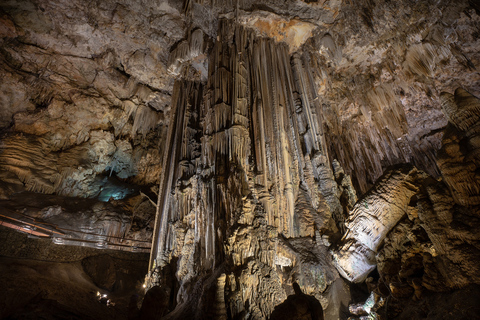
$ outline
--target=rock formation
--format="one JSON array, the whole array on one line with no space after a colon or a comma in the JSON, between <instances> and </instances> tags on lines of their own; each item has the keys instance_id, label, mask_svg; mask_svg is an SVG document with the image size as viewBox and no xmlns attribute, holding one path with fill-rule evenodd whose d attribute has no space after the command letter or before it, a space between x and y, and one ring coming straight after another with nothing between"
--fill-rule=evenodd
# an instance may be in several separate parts
<instances>
[{"instance_id":1,"label":"rock formation","mask_svg":"<svg viewBox=\"0 0 480 320\"><path fill-rule=\"evenodd\" d=\"M376 183L374 187L355 205L346 222L346 231L342 239L342 244L339 250L334 255L335 263L342 276L350 281L357 282L363 281L366 277L376 266L375 255L388 233L406 213L411 199L419 190L418 181L424 174L420 173L413 167L404 167L396 169L392 169L384 174Z\"/></svg>"},{"instance_id":2,"label":"rock formation","mask_svg":"<svg viewBox=\"0 0 480 320\"><path fill-rule=\"evenodd\" d=\"M371 317L376 319L444 317L439 310L449 307L460 315L471 318L476 308L468 298L456 307L452 301L479 292L480 128L480 53L480 8L475 1L359 1L187 0L101 1L11 0L0 4L0 225L37 237L46 258L51 247L47 243L126 251L133 256L151 252L141 298L131 297L130 319L279 319L287 317L338 319ZM70 268L89 275L89 286L116 291L118 261L107 255L81 256L81 267ZM33 307L51 300L40 298L30 302ZM7 307L8 315L22 315ZM23 257L19 250L10 253Z\"/></svg>"},{"instance_id":3,"label":"rock formation","mask_svg":"<svg viewBox=\"0 0 480 320\"><path fill-rule=\"evenodd\" d=\"M330 228L335 228L332 211L341 219L343 212L339 199L334 196L325 199L319 186L338 188L326 154L325 142L321 126L321 111L315 97L314 84L306 65L306 57L289 55L287 46L257 36L251 31L229 19L219 21L218 35L209 58L208 80L206 84L190 79L176 80L172 97L172 120L167 137L157 208L157 215L151 260L152 276L148 280L151 286L161 282L162 269L175 263L178 289L176 316L190 316L198 311L186 309L201 303L202 295L193 297L189 294L199 282L206 282L203 290L219 290L218 286L221 282L222 302L227 306L218 309L221 316L239 317L243 313L253 314L257 318L267 318L275 306L285 299L287 293L282 285L290 285L294 279L309 293L320 295L338 276L331 266L330 258L320 235ZM206 314L197 317L214 316Z\"/></svg>"}]
</instances>

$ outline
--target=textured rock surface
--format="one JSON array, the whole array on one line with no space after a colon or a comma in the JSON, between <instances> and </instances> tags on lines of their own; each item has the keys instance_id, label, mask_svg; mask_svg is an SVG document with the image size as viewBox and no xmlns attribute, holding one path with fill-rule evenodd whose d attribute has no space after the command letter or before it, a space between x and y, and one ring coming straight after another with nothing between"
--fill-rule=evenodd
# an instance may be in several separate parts
<instances>
[{"instance_id":1,"label":"textured rock surface","mask_svg":"<svg viewBox=\"0 0 480 320\"><path fill-rule=\"evenodd\" d=\"M442 106L445 114L451 124L446 130L443 140L442 147L439 153L438 164L444 178L457 204L468 207L480 205L480 176L479 172L480 164L480 100L464 90L460 88L455 91L455 96L444 92L442 95L443 102Z\"/></svg>"},{"instance_id":2,"label":"textured rock surface","mask_svg":"<svg viewBox=\"0 0 480 320\"><path fill-rule=\"evenodd\" d=\"M348 302L356 302L351 316L423 317L409 310L407 301L414 299L426 317L440 316L431 305L475 292L479 271L479 118L480 8L475 1L369 1L184 0L103 1L12 0L0 2L0 175L1 223L12 227L12 217L49 229L70 229L67 237L54 237L57 243L79 244L133 250L154 236L147 284L151 288L141 311L132 307L130 316L178 318L266 319L286 301L299 316L312 317L304 299L292 299L294 282L303 293L321 303L326 319L346 319ZM70 247L50 245L39 253L39 258L56 255ZM340 277L357 282L370 275L365 284L351 285ZM21 249L8 246L18 257L24 254ZM378 276L370 272L377 265ZM103 284L110 288L113 278Z\"/></svg>"},{"instance_id":3,"label":"textured rock surface","mask_svg":"<svg viewBox=\"0 0 480 320\"><path fill-rule=\"evenodd\" d=\"M159 172L159 150L154 140L146 139L148 135L158 136L162 130L150 131L162 125L168 112L170 81L165 69L169 46L182 37L183 20L171 15L164 15L163 21L155 19L161 25L171 25L167 35L146 20L144 7L114 2L100 2L90 5L84 3L11 1L1 4L3 24L10 28L2 34L1 71L8 81L2 83L2 127L12 127L2 139L3 144L0 162L2 166L1 179L11 187L3 192L24 190L87 197L96 196L105 184L98 175L115 173L118 177L132 182L146 184L155 182ZM175 11L166 2L157 14ZM149 70L155 70L154 76Z\"/></svg>"},{"instance_id":4,"label":"textured rock surface","mask_svg":"<svg viewBox=\"0 0 480 320\"><path fill-rule=\"evenodd\" d=\"M375 185L354 207L346 223L347 230L342 239L340 247L334 254L335 265L341 274L347 279L353 282L362 282L376 266L375 255L388 233L405 214L410 200L418 191L418 184L425 175L412 166L406 166L401 168L388 171L379 179Z\"/></svg>"},{"instance_id":5,"label":"textured rock surface","mask_svg":"<svg viewBox=\"0 0 480 320\"><path fill-rule=\"evenodd\" d=\"M453 92L460 86L475 95L480 96L478 65L480 57L477 48L479 44L478 30L479 16L475 1L459 1L452 3L445 1L397 1L393 2L373 1L345 1L342 6L341 16L333 26L320 31L312 45L320 54L312 57L317 75L318 94L322 99L326 125L325 130L331 157L338 159L363 193L381 175L387 166L397 163L410 162L431 175L438 176L439 172L435 162L436 151L440 148L442 136L441 131L447 122L441 111L441 91Z\"/></svg>"},{"instance_id":6,"label":"textured rock surface","mask_svg":"<svg viewBox=\"0 0 480 320\"><path fill-rule=\"evenodd\" d=\"M402 219L385 238L385 243L376 256L378 271L380 278L376 284L372 283L374 292L389 299L382 312L389 318L407 319L412 318L438 318L442 319L474 316L478 309L477 304L468 295L478 290L480 266L479 235L479 207L476 201L478 194L477 164L476 157L477 152L476 135L478 124L478 113L474 111L480 100L472 96L462 89L457 89L455 95L442 94L445 100L444 109L451 123L446 129L438 162L444 180L439 181L427 176L417 181L417 187L409 202ZM461 302L453 303L454 297L462 297ZM446 301L439 306L436 301Z\"/></svg>"}]
</instances>

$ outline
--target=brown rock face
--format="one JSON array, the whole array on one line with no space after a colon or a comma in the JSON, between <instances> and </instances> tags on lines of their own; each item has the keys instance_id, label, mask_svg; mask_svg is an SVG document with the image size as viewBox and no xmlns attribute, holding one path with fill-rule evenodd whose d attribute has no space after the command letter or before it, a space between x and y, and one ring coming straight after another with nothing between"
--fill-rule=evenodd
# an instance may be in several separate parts
<instances>
[{"instance_id":1,"label":"brown rock face","mask_svg":"<svg viewBox=\"0 0 480 320\"><path fill-rule=\"evenodd\" d=\"M344 1L341 11L345 18L340 18L329 30L322 30L318 37L314 38L314 47L320 54L315 56L315 71L318 75L317 84L325 115L325 131L331 156L339 161L363 194L382 174L386 167L398 163L410 162L422 170L434 176L439 176L440 172L435 162L436 152L441 146L442 130L447 123L442 113L440 96L442 91L454 92L458 87L462 87L476 96L480 95L478 72L474 70L480 62L478 52L479 38L474 30L480 19L472 1L461 1L451 5L431 1L407 2Z\"/></svg>"},{"instance_id":2,"label":"brown rock face","mask_svg":"<svg viewBox=\"0 0 480 320\"><path fill-rule=\"evenodd\" d=\"M151 319L343 319L350 315L380 319L441 317L439 301L447 299L456 313L469 317L473 307L469 298L455 306L454 300L478 291L480 268L480 100L480 61L480 7L473 1L395 1L191 0L95 1L13 0L0 2L0 224L50 243L139 252L151 251L142 310L132 296L129 317ZM68 270L85 274L89 286L120 291L124 275L117 259L94 254ZM41 296L29 297L32 306L19 313L7 306L9 314L19 317L47 304L63 312L64 303ZM43 246L36 259L61 255L62 246ZM20 258L27 254L4 238L5 247ZM87 316L100 319L108 313L97 308ZM409 304L420 307L417 313L409 309Z\"/></svg>"},{"instance_id":3,"label":"brown rock face","mask_svg":"<svg viewBox=\"0 0 480 320\"><path fill-rule=\"evenodd\" d=\"M455 91L455 95L443 93L442 98L443 102L442 106L445 114L451 124L447 129L443 139L443 144L438 157L438 165L447 184L457 204L468 207L480 205L480 177L479 173L480 163L480 101L465 90L460 88Z\"/></svg>"},{"instance_id":4,"label":"brown rock face","mask_svg":"<svg viewBox=\"0 0 480 320\"><path fill-rule=\"evenodd\" d=\"M480 284L479 274L480 252L478 248L479 236L479 207L476 201L478 194L478 179L475 179L477 166L476 155L476 134L478 126L478 114L475 109L480 101L462 89L457 89L455 95L443 94L445 111L451 123L446 129L438 161L444 181L437 181L429 177L420 182L418 191L410 202L406 211L407 215L389 234L382 249L377 254L378 269L381 279L379 286L389 285L391 296L398 300L386 316L404 318L421 316L406 307L411 298L416 301L415 305L426 315L444 318L436 308L427 307L425 303L437 299L444 299L448 302L437 309L450 308L449 314L468 315L470 311L475 309L476 304L467 297L458 305L450 305L448 295L438 293L466 287L451 294L461 296L477 288L474 284Z\"/></svg>"},{"instance_id":5,"label":"brown rock face","mask_svg":"<svg viewBox=\"0 0 480 320\"><path fill-rule=\"evenodd\" d=\"M85 272L99 288L105 289L111 291L116 281L116 277L114 261L110 256L106 255L100 255L96 256L88 257L82 260L82 265Z\"/></svg>"},{"instance_id":6,"label":"brown rock face","mask_svg":"<svg viewBox=\"0 0 480 320\"><path fill-rule=\"evenodd\" d=\"M166 72L153 78L145 72L145 68L165 70L164 64L158 58L167 55L164 43L178 41L175 27L180 31L183 25L182 19L167 19L170 24L170 32L163 39L149 40L156 34L154 26L146 25L139 15L144 7L126 6L113 1L86 7L82 2L66 4L41 1L14 1L1 4L2 28L1 74L7 81L1 83L2 97L0 101L0 128L12 127L2 139L3 144L0 159L2 167L0 178L6 185L2 186L2 196L21 190L84 197L95 197L106 184L98 176L102 174L115 175L130 182L146 184L155 182L159 172L159 151L155 143L151 147L145 138L149 135L158 137L161 131L150 131L162 126L168 112L169 82ZM143 52L145 47L150 47L148 54ZM167 5L164 10L176 10ZM128 24L130 29L119 27ZM131 38L139 39L129 44ZM142 29L141 25L147 27L148 31ZM148 36L140 40L139 35Z\"/></svg>"}]
</instances>

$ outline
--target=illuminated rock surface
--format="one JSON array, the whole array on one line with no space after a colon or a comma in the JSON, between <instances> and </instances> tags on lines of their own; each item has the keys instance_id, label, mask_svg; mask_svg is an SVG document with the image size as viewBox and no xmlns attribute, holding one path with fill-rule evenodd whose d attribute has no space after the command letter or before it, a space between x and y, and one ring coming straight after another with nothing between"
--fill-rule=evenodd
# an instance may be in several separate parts
<instances>
[{"instance_id":1,"label":"illuminated rock surface","mask_svg":"<svg viewBox=\"0 0 480 320\"><path fill-rule=\"evenodd\" d=\"M478 293L480 266L480 156L480 50L480 8L475 1L277 1L269 0L101 1L15 0L0 2L0 211L3 282L9 289L1 304L0 317L19 318L39 309L78 318L207 319L314 319L323 311L324 319L370 316L385 319L405 319L473 317L480 311L468 296ZM100 288L122 296L116 310L98 303L89 293ZM70 278L79 302L77 307L63 298L52 275L58 272L60 281ZM20 299L35 274L46 279L44 295ZM14 238L12 228L44 239ZM124 250L122 258L98 249ZM80 255L72 245L92 247ZM138 274L147 274L144 294ZM62 250L72 258L62 267ZM81 311L93 300L97 304L86 313ZM24 272L28 281L13 282ZM120 261L140 259L138 266ZM128 282L122 273L136 274ZM152 250L147 268L145 252Z\"/></svg>"}]
</instances>

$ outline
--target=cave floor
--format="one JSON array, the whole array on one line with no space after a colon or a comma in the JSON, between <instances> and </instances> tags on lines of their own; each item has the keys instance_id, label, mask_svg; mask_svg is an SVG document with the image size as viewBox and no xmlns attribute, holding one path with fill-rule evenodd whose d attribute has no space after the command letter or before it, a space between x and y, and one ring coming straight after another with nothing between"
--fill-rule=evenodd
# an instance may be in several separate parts
<instances>
[{"instance_id":1,"label":"cave floor","mask_svg":"<svg viewBox=\"0 0 480 320\"><path fill-rule=\"evenodd\" d=\"M33 239L24 234L0 226L0 319L126 319L134 317L138 312L136 301L140 300L143 293L142 285L148 261L148 255L140 253L120 252L82 247L60 246L52 244L48 239ZM94 261L97 274L91 272L87 275L84 260ZM106 295L114 305L107 306L106 301L99 302L97 292ZM104 259L112 262L109 268L104 268ZM109 279L108 288L104 285L100 284L105 278Z\"/></svg>"}]
</instances>

